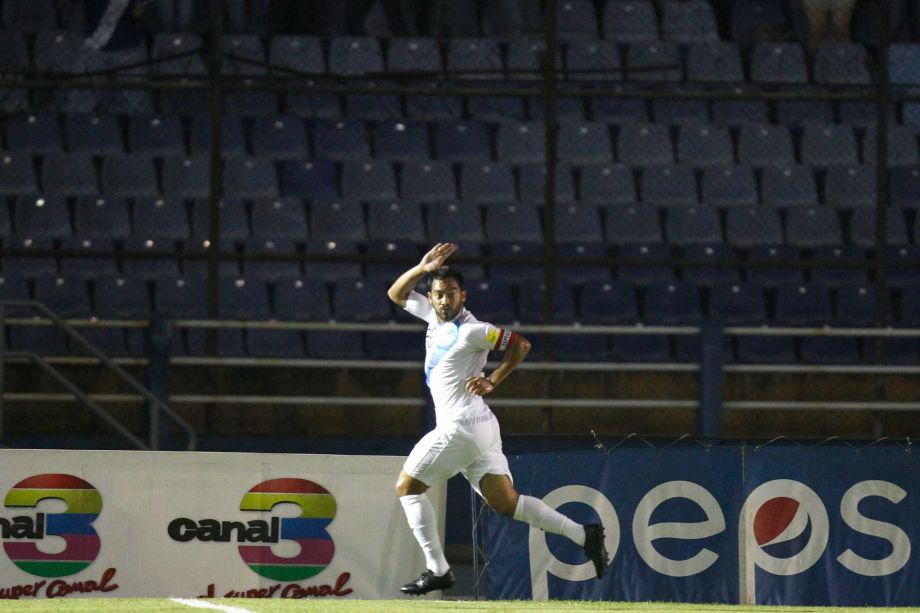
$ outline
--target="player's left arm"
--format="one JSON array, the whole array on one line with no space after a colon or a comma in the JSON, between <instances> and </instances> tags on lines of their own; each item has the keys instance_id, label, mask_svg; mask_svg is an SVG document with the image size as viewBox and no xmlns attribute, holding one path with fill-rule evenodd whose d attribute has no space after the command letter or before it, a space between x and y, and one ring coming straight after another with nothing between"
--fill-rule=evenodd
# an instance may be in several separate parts
<instances>
[{"instance_id":1,"label":"player's left arm","mask_svg":"<svg viewBox=\"0 0 920 613\"><path fill-rule=\"evenodd\" d=\"M469 377L466 381L466 388L471 394L484 395L491 393L525 358L531 349L531 342L523 336L508 330L500 330L501 337L493 349L503 350L503 355L500 363L487 377ZM503 338L508 335L507 341Z\"/></svg>"}]
</instances>

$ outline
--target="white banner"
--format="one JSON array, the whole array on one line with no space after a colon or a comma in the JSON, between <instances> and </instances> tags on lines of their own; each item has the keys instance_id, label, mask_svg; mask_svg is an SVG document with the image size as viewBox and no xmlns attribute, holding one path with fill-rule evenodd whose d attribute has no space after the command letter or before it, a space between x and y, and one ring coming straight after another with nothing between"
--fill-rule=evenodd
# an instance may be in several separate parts
<instances>
[{"instance_id":1,"label":"white banner","mask_svg":"<svg viewBox=\"0 0 920 613\"><path fill-rule=\"evenodd\" d=\"M398 587L424 570L424 558L408 527L393 487L404 458L388 456L345 456L161 452L0 450L0 599L51 598L69 596L169 597L395 598L400 595ZM446 487L430 490L443 533Z\"/></svg>"}]
</instances>

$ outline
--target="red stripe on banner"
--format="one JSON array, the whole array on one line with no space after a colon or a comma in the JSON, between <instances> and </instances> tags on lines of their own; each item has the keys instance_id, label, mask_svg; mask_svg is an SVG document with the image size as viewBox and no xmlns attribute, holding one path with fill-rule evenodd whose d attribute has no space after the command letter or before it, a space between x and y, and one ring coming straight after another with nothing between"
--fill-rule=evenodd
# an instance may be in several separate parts
<instances>
[{"instance_id":1,"label":"red stripe on banner","mask_svg":"<svg viewBox=\"0 0 920 613\"><path fill-rule=\"evenodd\" d=\"M335 550L334 541L326 539L304 539L295 541L301 545L301 552L295 557L280 557L273 554L270 547L264 546L240 545L239 549L240 555L246 564L299 565L325 565L331 561Z\"/></svg>"},{"instance_id":2,"label":"red stripe on banner","mask_svg":"<svg viewBox=\"0 0 920 613\"><path fill-rule=\"evenodd\" d=\"M263 482L253 487L249 491L255 493L329 493L326 489L315 483L306 480L293 478L279 478Z\"/></svg>"},{"instance_id":3,"label":"red stripe on banner","mask_svg":"<svg viewBox=\"0 0 920 613\"><path fill-rule=\"evenodd\" d=\"M29 477L21 481L14 486L15 488L32 489L96 489L91 484L79 478L72 475L62 474L46 474Z\"/></svg>"},{"instance_id":4,"label":"red stripe on banner","mask_svg":"<svg viewBox=\"0 0 920 613\"><path fill-rule=\"evenodd\" d=\"M51 554L40 551L34 543L9 541L2 544L9 558L15 562L26 561L93 561L97 556L101 547L101 539L95 535L65 535L57 538L63 538L67 544L64 550L58 553Z\"/></svg>"}]
</instances>

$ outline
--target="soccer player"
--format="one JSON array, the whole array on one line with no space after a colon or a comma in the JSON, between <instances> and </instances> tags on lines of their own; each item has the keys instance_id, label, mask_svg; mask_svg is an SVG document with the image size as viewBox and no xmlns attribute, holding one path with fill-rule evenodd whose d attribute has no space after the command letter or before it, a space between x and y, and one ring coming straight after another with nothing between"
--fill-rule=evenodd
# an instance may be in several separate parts
<instances>
[{"instance_id":1,"label":"soccer player","mask_svg":"<svg viewBox=\"0 0 920 613\"><path fill-rule=\"evenodd\" d=\"M523 360L531 348L530 342L521 335L477 320L464 306L467 295L461 273L443 264L456 250L456 244L439 243L424 255L420 262L402 274L388 290L389 299L410 313L427 322L425 374L435 405L436 427L418 442L408 457L398 478L396 490L410 526L425 555L427 569L415 580L403 586L400 591L413 596L452 587L455 579L443 552L437 529L434 508L425 493L430 486L461 472L474 488L497 513L520 520L540 529L565 536L580 546L593 564L598 578L605 574L610 560L604 542L604 530L601 524L580 525L537 498L520 494L514 490L507 460L503 453L498 421L481 396L491 393ZM504 351L502 362L487 377L483 371L489 350ZM427 298L413 289L426 274L431 280Z\"/></svg>"}]
</instances>

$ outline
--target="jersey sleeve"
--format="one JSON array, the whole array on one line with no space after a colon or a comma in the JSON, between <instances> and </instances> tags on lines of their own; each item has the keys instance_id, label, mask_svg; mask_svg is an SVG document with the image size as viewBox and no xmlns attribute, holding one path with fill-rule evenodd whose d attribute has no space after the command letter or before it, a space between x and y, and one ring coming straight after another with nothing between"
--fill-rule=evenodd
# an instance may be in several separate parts
<instances>
[{"instance_id":1,"label":"jersey sleeve","mask_svg":"<svg viewBox=\"0 0 920 613\"><path fill-rule=\"evenodd\" d=\"M415 291L411 291L403 308L409 313L425 321L430 324L437 324L437 317L433 307L423 295Z\"/></svg>"},{"instance_id":2,"label":"jersey sleeve","mask_svg":"<svg viewBox=\"0 0 920 613\"><path fill-rule=\"evenodd\" d=\"M508 329L499 328L489 323L481 322L469 324L469 331L467 335L468 341L471 346L484 350L493 350L504 351L508 346L513 333Z\"/></svg>"}]
</instances>

